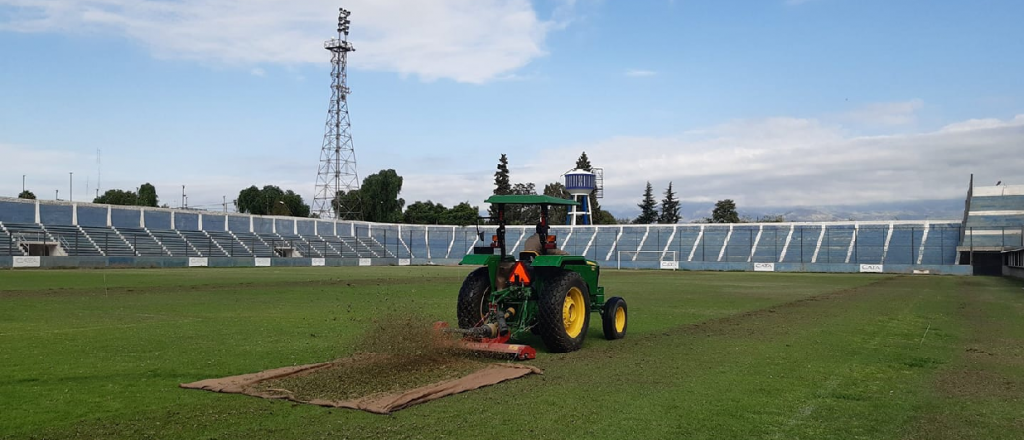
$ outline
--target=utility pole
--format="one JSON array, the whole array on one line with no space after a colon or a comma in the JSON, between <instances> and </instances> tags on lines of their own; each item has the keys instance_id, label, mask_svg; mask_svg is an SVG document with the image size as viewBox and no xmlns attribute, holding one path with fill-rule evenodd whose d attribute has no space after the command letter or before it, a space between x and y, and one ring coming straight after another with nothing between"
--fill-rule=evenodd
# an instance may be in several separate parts
<instances>
[{"instance_id":1,"label":"utility pole","mask_svg":"<svg viewBox=\"0 0 1024 440\"><path fill-rule=\"evenodd\" d=\"M73 203L73 172L69 172L69 201Z\"/></svg>"},{"instance_id":2,"label":"utility pole","mask_svg":"<svg viewBox=\"0 0 1024 440\"><path fill-rule=\"evenodd\" d=\"M26 184L25 186L26 179L26 175L23 174L23 194L26 190Z\"/></svg>"},{"instance_id":3,"label":"utility pole","mask_svg":"<svg viewBox=\"0 0 1024 440\"><path fill-rule=\"evenodd\" d=\"M183 208L185 207L185 185L182 185L182 196L181 203L180 207Z\"/></svg>"}]
</instances>

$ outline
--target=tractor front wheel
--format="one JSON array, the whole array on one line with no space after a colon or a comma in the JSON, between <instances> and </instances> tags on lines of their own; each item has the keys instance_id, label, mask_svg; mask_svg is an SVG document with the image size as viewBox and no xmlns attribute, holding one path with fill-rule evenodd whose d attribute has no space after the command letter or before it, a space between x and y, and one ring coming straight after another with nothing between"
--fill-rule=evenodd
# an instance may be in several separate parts
<instances>
[{"instance_id":1,"label":"tractor front wheel","mask_svg":"<svg viewBox=\"0 0 1024 440\"><path fill-rule=\"evenodd\" d=\"M604 304L602 316L604 337L609 340L621 339L625 336L627 327L627 308L625 300L620 297L612 297Z\"/></svg>"},{"instance_id":2,"label":"tractor front wheel","mask_svg":"<svg viewBox=\"0 0 1024 440\"><path fill-rule=\"evenodd\" d=\"M569 271L561 271L556 273L545 284L540 296L538 307L538 319L537 330L549 350L553 352L570 352L581 349L589 327L590 305L589 291L586 284L578 273Z\"/></svg>"},{"instance_id":3,"label":"tractor front wheel","mask_svg":"<svg viewBox=\"0 0 1024 440\"><path fill-rule=\"evenodd\" d=\"M491 283L489 277L489 271L487 267L482 267L475 270L468 275L459 291L457 309L458 324L460 328L466 329L475 327L481 323L488 310L487 300L490 292Z\"/></svg>"}]
</instances>

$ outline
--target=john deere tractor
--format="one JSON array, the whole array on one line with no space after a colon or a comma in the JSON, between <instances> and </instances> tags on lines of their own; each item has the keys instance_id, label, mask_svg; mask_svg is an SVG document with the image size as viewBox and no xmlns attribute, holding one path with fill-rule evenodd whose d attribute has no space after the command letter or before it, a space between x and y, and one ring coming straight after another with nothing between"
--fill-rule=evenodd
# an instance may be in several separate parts
<instances>
[{"instance_id":1,"label":"john deere tractor","mask_svg":"<svg viewBox=\"0 0 1024 440\"><path fill-rule=\"evenodd\" d=\"M548 207L552 205L576 205L575 201L540 195L496 195L485 200L496 208L497 230L489 245L475 246L473 252L465 256L459 264L484 266L469 273L460 290L457 303L458 329L449 329L465 336L464 344L472 349L510 354L520 359L534 358L536 352L529 346L507 343L529 332L539 335L551 352L571 352L581 348L588 332L592 312L600 313L605 337L610 340L624 338L627 327L627 308L625 300L619 297L605 298L604 288L599 286L600 268L597 262L576 255L551 255L557 252L555 236L547 235ZM509 255L505 238L506 226L505 214L507 205L540 205L538 233L543 250Z\"/></svg>"}]
</instances>

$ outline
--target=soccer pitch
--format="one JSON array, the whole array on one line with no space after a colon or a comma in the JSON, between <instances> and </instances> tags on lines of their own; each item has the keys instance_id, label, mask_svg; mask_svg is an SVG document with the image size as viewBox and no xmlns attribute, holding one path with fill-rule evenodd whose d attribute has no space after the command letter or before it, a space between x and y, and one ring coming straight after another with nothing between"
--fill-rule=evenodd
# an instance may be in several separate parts
<instances>
[{"instance_id":1,"label":"soccer pitch","mask_svg":"<svg viewBox=\"0 0 1024 440\"><path fill-rule=\"evenodd\" d=\"M475 438L516 435L537 438L846 438L909 439L1020 438L1024 424L1024 282L1002 278L850 274L734 273L604 270L601 282L608 296L623 296L629 304L629 330L625 340L604 341L599 317L595 313L584 349L570 354L548 354L539 340L527 340L539 350L534 364L545 374L456 395L384 416L241 396L179 389L180 383L329 360L352 354L354 343L377 317L406 312L454 322L456 294L469 267L322 267L296 268L0 271L0 438Z\"/></svg>"}]
</instances>

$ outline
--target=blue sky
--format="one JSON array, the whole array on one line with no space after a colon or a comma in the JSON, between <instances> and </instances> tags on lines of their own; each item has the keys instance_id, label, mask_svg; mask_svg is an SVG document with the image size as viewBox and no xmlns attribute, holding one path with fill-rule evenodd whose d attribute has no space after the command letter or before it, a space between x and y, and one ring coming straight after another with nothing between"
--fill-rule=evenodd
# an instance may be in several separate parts
<instances>
[{"instance_id":1,"label":"blue sky","mask_svg":"<svg viewBox=\"0 0 1024 440\"><path fill-rule=\"evenodd\" d=\"M67 197L69 172L74 172L75 201L95 192L97 149L102 149L102 189L133 189L146 180L156 185L162 202L177 207L184 184L191 205L217 208L249 185L275 184L312 198L329 97L329 56L321 41L332 36L339 5L352 11L350 109L360 177L391 167L406 179L402 195L407 201L480 202L489 192L497 156L509 154L513 182L556 182L583 150L606 172L606 206L620 217L631 216L648 179L660 193L671 181L682 200L698 203L732 197L741 206L811 206L963 197L970 172L983 184L1023 183L1024 147L1024 3L1017 1L948 1L780 0L734 1L443 0L414 2L395 0L314 1L142 0L0 0L0 195L16 195L26 174L29 188L42 198Z\"/></svg>"}]
</instances>

